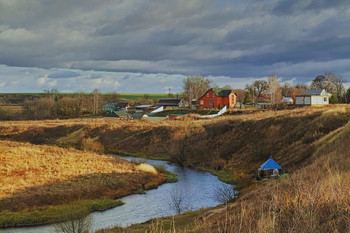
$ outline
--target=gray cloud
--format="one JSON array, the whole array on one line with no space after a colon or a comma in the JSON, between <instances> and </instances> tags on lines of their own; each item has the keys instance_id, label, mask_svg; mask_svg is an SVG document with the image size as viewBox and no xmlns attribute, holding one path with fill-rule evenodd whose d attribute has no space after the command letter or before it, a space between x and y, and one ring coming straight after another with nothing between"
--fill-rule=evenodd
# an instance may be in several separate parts
<instances>
[{"instance_id":1,"label":"gray cloud","mask_svg":"<svg viewBox=\"0 0 350 233\"><path fill-rule=\"evenodd\" d=\"M0 0L0 64L17 67L66 68L66 70L54 71L41 79L41 83L53 83L60 78L68 80L80 80L80 75L69 69L127 72L175 74L189 75L194 74L209 75L213 77L225 76L233 78L264 77L275 71L286 79L295 78L300 82L305 82L326 71L331 71L344 76L349 74L348 54L350 54L350 2L346 0L285 0L281 1L261 0L212 1L208 0L181 0L177 1L165 0L102 0L97 2L93 0L62 0L58 1L34 0L27 2L19 0ZM106 76L92 73L89 79L97 83ZM298 67L298 70L291 70L290 67ZM119 86L124 82L118 80ZM334 61L342 61L339 65Z\"/></svg>"},{"instance_id":2,"label":"gray cloud","mask_svg":"<svg viewBox=\"0 0 350 233\"><path fill-rule=\"evenodd\" d=\"M78 77L80 74L76 72L68 70L63 70L65 71L59 71L51 73L48 76L48 78L56 79L59 78L69 78Z\"/></svg>"}]
</instances>

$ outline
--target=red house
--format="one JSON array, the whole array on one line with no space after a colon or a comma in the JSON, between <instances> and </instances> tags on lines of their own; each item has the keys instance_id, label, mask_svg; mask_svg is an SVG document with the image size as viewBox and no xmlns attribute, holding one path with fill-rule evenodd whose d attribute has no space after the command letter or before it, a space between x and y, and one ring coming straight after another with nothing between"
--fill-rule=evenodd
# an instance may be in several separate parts
<instances>
[{"instance_id":1,"label":"red house","mask_svg":"<svg viewBox=\"0 0 350 233\"><path fill-rule=\"evenodd\" d=\"M221 108L225 106L229 107L227 108L232 108L236 105L237 101L237 95L231 90L222 90L217 93L211 88L202 96L197 100L200 108Z\"/></svg>"}]
</instances>

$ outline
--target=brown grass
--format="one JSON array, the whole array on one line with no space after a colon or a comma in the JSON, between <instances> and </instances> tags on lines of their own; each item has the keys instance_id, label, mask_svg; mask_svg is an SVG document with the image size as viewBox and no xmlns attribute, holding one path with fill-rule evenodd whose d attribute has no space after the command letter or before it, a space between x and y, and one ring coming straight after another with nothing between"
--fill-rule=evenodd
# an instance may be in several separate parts
<instances>
[{"instance_id":1,"label":"brown grass","mask_svg":"<svg viewBox=\"0 0 350 233\"><path fill-rule=\"evenodd\" d=\"M348 231L349 203L349 161L348 139L350 135L347 123L350 118L350 108L346 104L322 107L308 107L291 110L273 111L251 111L247 110L240 114L213 119L197 120L188 118L181 121L171 121L155 122L100 118L96 119L55 120L43 121L1 122L0 127L0 137L20 141L27 141L38 144L50 144L65 147L73 147L83 150L92 150L95 146L106 152L127 152L161 156L185 154L186 166L201 167L223 170L235 177L238 183L248 188L241 191L242 197L230 207L230 215L229 222L222 222L225 210L204 214L197 222L195 228L188 231L205 232L315 232ZM293 173L290 178L265 184L253 182L253 176L258 166L271 156L288 172ZM81 183L78 177L74 183ZM63 184L66 188L69 182Z\"/></svg>"},{"instance_id":2,"label":"brown grass","mask_svg":"<svg viewBox=\"0 0 350 233\"><path fill-rule=\"evenodd\" d=\"M284 167L288 170L292 170L299 166L304 166L312 161L311 156L315 148L313 142L330 133L344 126L350 117L350 107L346 105L330 105L321 107L305 107L292 110L270 111L262 111L244 110L242 114L225 116L213 119L185 119L181 121L170 121L154 122L134 120L123 120L115 118L82 119L60 120L0 122L0 137L18 141L28 141L35 144L45 144L58 145L64 147L72 147L83 150L113 153L130 153L149 156L166 157L173 161L182 161L185 166L212 168L225 171L236 177L238 182L248 184L257 166L272 155Z\"/></svg>"},{"instance_id":3,"label":"brown grass","mask_svg":"<svg viewBox=\"0 0 350 233\"><path fill-rule=\"evenodd\" d=\"M17 209L30 208L35 206L60 204L85 198L90 199L106 197L111 198L118 198L142 187L142 185L155 186L164 181L163 175L156 175L142 171L135 165L126 161L109 156L101 155L91 152L84 152L73 149L65 149L51 146L33 145L29 143L23 143L8 141L0 141L0 205L2 210L7 209L13 210ZM19 201L22 204L14 204Z\"/></svg>"},{"instance_id":4,"label":"brown grass","mask_svg":"<svg viewBox=\"0 0 350 233\"><path fill-rule=\"evenodd\" d=\"M228 227L225 230L224 210L219 214L212 215L208 213L197 221L197 226L190 232L349 232L350 228L349 222L350 218L350 152L349 146L350 138L350 124L348 124L340 134L333 137L332 143L328 144L321 150L315 153L316 160L311 164L301 169L293 174L288 178L269 182L243 196L235 203L231 207L229 213Z\"/></svg>"}]
</instances>

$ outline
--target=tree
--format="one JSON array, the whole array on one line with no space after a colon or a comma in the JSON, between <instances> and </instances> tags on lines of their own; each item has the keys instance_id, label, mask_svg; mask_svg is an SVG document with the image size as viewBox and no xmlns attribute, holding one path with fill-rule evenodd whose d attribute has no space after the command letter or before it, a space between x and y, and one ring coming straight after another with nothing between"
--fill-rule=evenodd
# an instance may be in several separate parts
<instances>
[{"instance_id":1,"label":"tree","mask_svg":"<svg viewBox=\"0 0 350 233\"><path fill-rule=\"evenodd\" d=\"M330 91L330 88L328 80L326 77L327 76L322 75L318 75L312 82L310 86L311 89L325 89L326 91Z\"/></svg>"},{"instance_id":2,"label":"tree","mask_svg":"<svg viewBox=\"0 0 350 233\"><path fill-rule=\"evenodd\" d=\"M343 97L343 96L345 93L345 89L343 85L343 83L346 81L340 76L338 76L331 72L328 72L325 74L327 79L331 84L332 88L333 89L329 92L335 95L336 95L339 102Z\"/></svg>"},{"instance_id":3,"label":"tree","mask_svg":"<svg viewBox=\"0 0 350 233\"><path fill-rule=\"evenodd\" d=\"M183 91L185 96L185 100L190 103L191 101L195 99L196 100L207 91L210 87L210 80L199 75L195 75L197 76L190 76L186 77L183 81Z\"/></svg>"},{"instance_id":4,"label":"tree","mask_svg":"<svg viewBox=\"0 0 350 233\"><path fill-rule=\"evenodd\" d=\"M267 89L268 85L268 83L264 80L257 80L253 82L252 86L256 92L257 94L257 98L259 99L262 95L263 92Z\"/></svg>"},{"instance_id":5,"label":"tree","mask_svg":"<svg viewBox=\"0 0 350 233\"><path fill-rule=\"evenodd\" d=\"M234 190L234 186L225 184L220 187L218 187L215 191L213 198L220 203L221 203L225 204L226 208L226 212L224 228L225 229L224 232L227 232L228 216L228 203L233 202L236 200L236 193L238 193Z\"/></svg>"},{"instance_id":6,"label":"tree","mask_svg":"<svg viewBox=\"0 0 350 233\"><path fill-rule=\"evenodd\" d=\"M268 86L267 91L268 92L270 96L270 100L272 104L277 104L281 102L282 98L282 91L278 77L277 73L273 73L273 74L269 76L268 82Z\"/></svg>"},{"instance_id":7,"label":"tree","mask_svg":"<svg viewBox=\"0 0 350 233\"><path fill-rule=\"evenodd\" d=\"M88 233L92 227L93 219L91 215L89 215L88 211L85 207L78 218L74 213L70 212L65 213L65 221L61 223L57 223L53 225L54 228L57 233Z\"/></svg>"},{"instance_id":8,"label":"tree","mask_svg":"<svg viewBox=\"0 0 350 233\"><path fill-rule=\"evenodd\" d=\"M249 104L253 102L253 98L250 92L247 92L244 99L243 103L245 104Z\"/></svg>"},{"instance_id":9,"label":"tree","mask_svg":"<svg viewBox=\"0 0 350 233\"><path fill-rule=\"evenodd\" d=\"M180 189L173 189L171 193L170 194L171 200L170 207L175 210L177 214L181 214L185 208L184 197L184 192Z\"/></svg>"},{"instance_id":10,"label":"tree","mask_svg":"<svg viewBox=\"0 0 350 233\"><path fill-rule=\"evenodd\" d=\"M66 97L62 97L59 103L59 111L61 115L68 117L76 117L80 116L81 112L80 103L79 104L80 100L79 98L73 98L65 96Z\"/></svg>"},{"instance_id":11,"label":"tree","mask_svg":"<svg viewBox=\"0 0 350 233\"><path fill-rule=\"evenodd\" d=\"M97 116L99 114L101 106L101 101L102 103L101 98L100 91L96 88L95 88L92 93L92 112L94 116Z\"/></svg>"},{"instance_id":12,"label":"tree","mask_svg":"<svg viewBox=\"0 0 350 233\"><path fill-rule=\"evenodd\" d=\"M23 105L23 112L25 115L27 119L44 119L51 118L55 115L54 111L55 107L55 101L51 98L40 98L42 99L32 100L26 100Z\"/></svg>"},{"instance_id":13,"label":"tree","mask_svg":"<svg viewBox=\"0 0 350 233\"><path fill-rule=\"evenodd\" d=\"M250 95L251 100L252 98L251 102L248 103L250 103L254 102L255 98L257 95L256 91L253 85L254 84L246 84L245 89ZM244 96L247 97L247 96L248 95Z\"/></svg>"},{"instance_id":14,"label":"tree","mask_svg":"<svg viewBox=\"0 0 350 233\"><path fill-rule=\"evenodd\" d=\"M338 99L336 95L332 95L329 99L329 103L331 104L335 104L338 103Z\"/></svg>"},{"instance_id":15,"label":"tree","mask_svg":"<svg viewBox=\"0 0 350 233\"><path fill-rule=\"evenodd\" d=\"M348 88L345 95L345 101L346 103L350 103L350 88Z\"/></svg>"},{"instance_id":16,"label":"tree","mask_svg":"<svg viewBox=\"0 0 350 233\"><path fill-rule=\"evenodd\" d=\"M54 89L48 90L44 90L43 93L44 91L44 96L47 98L52 99L54 101L54 105L52 109L52 115L56 116L58 115L59 107L59 92L58 90L53 88Z\"/></svg>"},{"instance_id":17,"label":"tree","mask_svg":"<svg viewBox=\"0 0 350 233\"><path fill-rule=\"evenodd\" d=\"M338 100L342 99L345 92L345 90L343 84L345 81L341 76L337 76L337 75L331 72L326 72L325 75L320 75L315 78L312 82L310 87L314 89L324 89L328 92L336 96Z\"/></svg>"},{"instance_id":18,"label":"tree","mask_svg":"<svg viewBox=\"0 0 350 233\"><path fill-rule=\"evenodd\" d=\"M236 89L232 90L237 94L237 101L241 103L243 103L246 95L247 91L242 89Z\"/></svg>"}]
</instances>

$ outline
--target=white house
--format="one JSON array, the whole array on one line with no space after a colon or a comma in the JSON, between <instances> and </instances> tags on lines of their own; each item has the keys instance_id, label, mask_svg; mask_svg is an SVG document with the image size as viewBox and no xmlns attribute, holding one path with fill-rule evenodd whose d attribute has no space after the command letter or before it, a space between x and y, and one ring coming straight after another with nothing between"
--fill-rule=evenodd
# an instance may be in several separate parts
<instances>
[{"instance_id":1,"label":"white house","mask_svg":"<svg viewBox=\"0 0 350 233\"><path fill-rule=\"evenodd\" d=\"M308 89L310 90L305 90L305 94L300 96L296 96L295 100L295 104L298 105L324 105L329 104L329 98L331 95L331 94L326 92L325 89Z\"/></svg>"}]
</instances>

